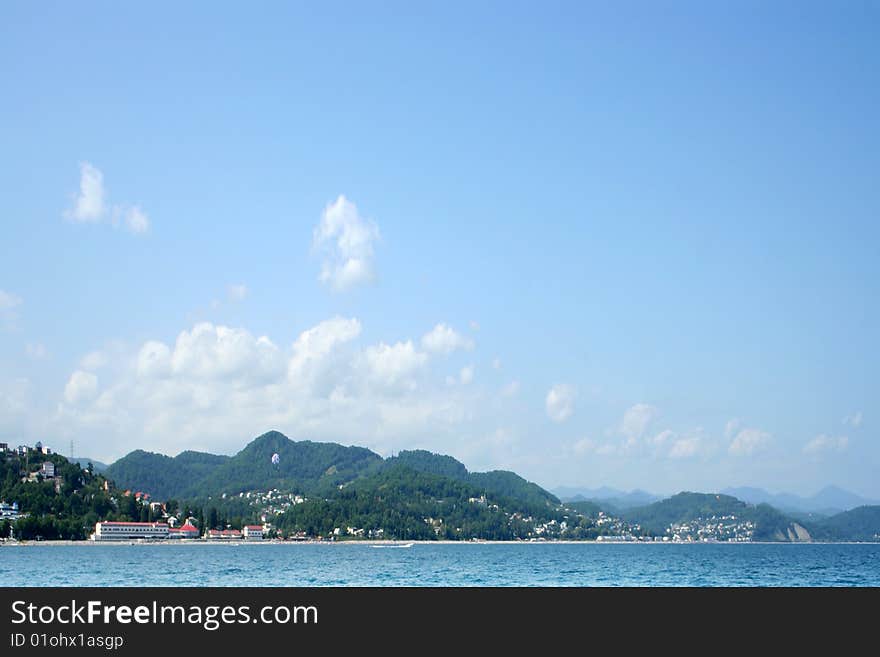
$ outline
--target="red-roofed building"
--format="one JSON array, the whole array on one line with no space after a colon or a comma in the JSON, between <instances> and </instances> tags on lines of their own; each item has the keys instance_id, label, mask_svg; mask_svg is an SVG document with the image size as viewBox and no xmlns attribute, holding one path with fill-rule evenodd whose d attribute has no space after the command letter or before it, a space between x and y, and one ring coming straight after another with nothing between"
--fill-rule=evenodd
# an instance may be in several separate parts
<instances>
[{"instance_id":1,"label":"red-roofed building","mask_svg":"<svg viewBox=\"0 0 880 657\"><path fill-rule=\"evenodd\" d=\"M263 540L263 527L260 525L248 525L243 528L243 535L246 540Z\"/></svg>"},{"instance_id":2,"label":"red-roofed building","mask_svg":"<svg viewBox=\"0 0 880 657\"><path fill-rule=\"evenodd\" d=\"M191 524L187 523L178 528L170 528L168 537L174 539L195 539L199 537L199 532L198 528Z\"/></svg>"},{"instance_id":3,"label":"red-roofed building","mask_svg":"<svg viewBox=\"0 0 880 657\"><path fill-rule=\"evenodd\" d=\"M243 538L242 532L238 530L232 529L220 530L212 529L207 531L206 538L209 540L239 540Z\"/></svg>"}]
</instances>

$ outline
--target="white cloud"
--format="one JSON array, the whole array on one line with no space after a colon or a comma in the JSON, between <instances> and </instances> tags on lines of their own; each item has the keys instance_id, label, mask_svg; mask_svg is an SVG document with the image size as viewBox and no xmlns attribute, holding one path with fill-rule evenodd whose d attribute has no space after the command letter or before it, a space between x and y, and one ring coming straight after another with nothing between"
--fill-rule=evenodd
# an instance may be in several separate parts
<instances>
[{"instance_id":1,"label":"white cloud","mask_svg":"<svg viewBox=\"0 0 880 657\"><path fill-rule=\"evenodd\" d=\"M325 254L319 280L339 292L360 284L372 281L374 277L373 259L374 255L374 243L380 239L379 230L376 224L360 215L355 204L347 200L344 195L340 195L335 201L327 205L313 236L313 248L320 250Z\"/></svg>"},{"instance_id":2,"label":"white cloud","mask_svg":"<svg viewBox=\"0 0 880 657\"><path fill-rule=\"evenodd\" d=\"M770 433L754 428L743 428L736 433L728 449L729 453L738 456L747 456L762 450L766 447L772 437Z\"/></svg>"},{"instance_id":3,"label":"white cloud","mask_svg":"<svg viewBox=\"0 0 880 657\"><path fill-rule=\"evenodd\" d=\"M589 438L584 438L577 441L572 445L573 452L578 455L583 455L591 453L598 447L595 442Z\"/></svg>"},{"instance_id":4,"label":"white cloud","mask_svg":"<svg viewBox=\"0 0 880 657\"><path fill-rule=\"evenodd\" d=\"M828 452L841 451L845 450L848 446L849 441L847 436L829 436L824 434L820 434L807 443L803 449L804 453L813 455L817 455L823 452Z\"/></svg>"},{"instance_id":5,"label":"white cloud","mask_svg":"<svg viewBox=\"0 0 880 657\"><path fill-rule=\"evenodd\" d=\"M576 391L573 386L566 384L555 384L548 392L545 399L545 406L548 417L554 422L561 423L565 421L572 415L574 404L576 397Z\"/></svg>"},{"instance_id":6,"label":"white cloud","mask_svg":"<svg viewBox=\"0 0 880 657\"><path fill-rule=\"evenodd\" d=\"M80 167L80 187L79 192L74 198L74 206L65 212L64 216L69 220L76 222L98 222L103 218L106 212L105 201L105 192L102 172L88 162L81 162Z\"/></svg>"},{"instance_id":7,"label":"white cloud","mask_svg":"<svg viewBox=\"0 0 880 657\"><path fill-rule=\"evenodd\" d=\"M267 336L256 338L246 330L213 325L207 322L198 324L190 331L182 331L178 336L174 349L170 354L170 367L175 374L184 374L196 378L234 377L239 380L244 377L251 377L261 380L271 379L284 371L284 363L279 350ZM153 354L163 351L152 343Z\"/></svg>"},{"instance_id":8,"label":"white cloud","mask_svg":"<svg viewBox=\"0 0 880 657\"><path fill-rule=\"evenodd\" d=\"M662 446L672 441L676 436L675 432L667 429L660 432L651 438L649 438L649 442L656 446Z\"/></svg>"},{"instance_id":9,"label":"white cloud","mask_svg":"<svg viewBox=\"0 0 880 657\"><path fill-rule=\"evenodd\" d=\"M500 392L502 397L511 397L515 396L519 393L520 389L520 382L517 380L512 380L503 386Z\"/></svg>"},{"instance_id":10,"label":"white cloud","mask_svg":"<svg viewBox=\"0 0 880 657\"><path fill-rule=\"evenodd\" d=\"M698 436L690 436L692 437L681 438L674 441L668 454L669 458L676 459L688 458L694 456L698 451L701 445L701 438Z\"/></svg>"},{"instance_id":11,"label":"white cloud","mask_svg":"<svg viewBox=\"0 0 880 657\"><path fill-rule=\"evenodd\" d=\"M46 359L49 355L47 348L41 342L28 342L25 346L25 352L28 358L35 360L41 360Z\"/></svg>"},{"instance_id":12,"label":"white cloud","mask_svg":"<svg viewBox=\"0 0 880 657\"><path fill-rule=\"evenodd\" d=\"M625 413L620 426L620 433L625 437L627 446L633 446L637 441L641 439L650 424L657 415L657 409L653 406L643 403L638 403L629 408Z\"/></svg>"},{"instance_id":13,"label":"white cloud","mask_svg":"<svg viewBox=\"0 0 880 657\"><path fill-rule=\"evenodd\" d=\"M726 439L732 439L735 435L741 424L741 420L734 418L728 421L725 426L724 434Z\"/></svg>"},{"instance_id":14,"label":"white cloud","mask_svg":"<svg viewBox=\"0 0 880 657\"><path fill-rule=\"evenodd\" d=\"M469 365L462 368L459 376L459 380L462 385L466 385L470 384L473 380L474 376L474 369L473 365Z\"/></svg>"},{"instance_id":15,"label":"white cloud","mask_svg":"<svg viewBox=\"0 0 880 657\"><path fill-rule=\"evenodd\" d=\"M496 370L500 370L502 366L502 362L500 358L497 357L493 359L492 364L492 368Z\"/></svg>"},{"instance_id":16,"label":"white cloud","mask_svg":"<svg viewBox=\"0 0 880 657\"><path fill-rule=\"evenodd\" d=\"M476 331L475 332L480 330L480 323L475 320L470 320L469 325L472 331Z\"/></svg>"},{"instance_id":17,"label":"white cloud","mask_svg":"<svg viewBox=\"0 0 880 657\"><path fill-rule=\"evenodd\" d=\"M465 451L470 444L462 438L462 423L488 422L484 392L475 386L456 385L450 388L431 375L428 356L412 340L357 346L362 324L357 320L335 317L304 330L286 347L242 329L204 323L182 331L174 343L155 339L113 350L113 345L85 357L81 361L100 369L100 376L81 365L71 378L55 414L47 420L59 441L73 436L96 457L114 458L139 447L172 454L187 449L227 452L240 449L250 438L265 429L276 428L296 439L329 440L361 444L386 454L391 449L422 447L441 451L456 443ZM482 427L477 434L466 434L490 451L503 449L486 440Z\"/></svg>"},{"instance_id":18,"label":"white cloud","mask_svg":"<svg viewBox=\"0 0 880 657\"><path fill-rule=\"evenodd\" d=\"M16 295L0 289L0 324L4 324L11 329L15 327L17 322L17 307L23 303L22 299Z\"/></svg>"},{"instance_id":19,"label":"white cloud","mask_svg":"<svg viewBox=\"0 0 880 657\"><path fill-rule=\"evenodd\" d=\"M230 300L234 302L239 302L244 300L248 296L249 292L248 287L243 284L233 284L228 286L227 291L227 295Z\"/></svg>"},{"instance_id":20,"label":"white cloud","mask_svg":"<svg viewBox=\"0 0 880 657\"><path fill-rule=\"evenodd\" d=\"M293 380L303 377L308 369L313 369L315 365L325 360L338 347L357 338L361 332L361 323L355 318L348 319L336 317L321 322L317 325L301 333L293 345L292 349L293 353L288 368L288 375Z\"/></svg>"},{"instance_id":21,"label":"white cloud","mask_svg":"<svg viewBox=\"0 0 880 657\"><path fill-rule=\"evenodd\" d=\"M133 206L123 209L124 224L133 234L143 234L149 231L150 225L150 220L146 213L138 206Z\"/></svg>"},{"instance_id":22,"label":"white cloud","mask_svg":"<svg viewBox=\"0 0 880 657\"><path fill-rule=\"evenodd\" d=\"M846 416L843 420L843 424L857 429L861 427L863 419L863 415L861 411L856 411L855 413Z\"/></svg>"},{"instance_id":23,"label":"white cloud","mask_svg":"<svg viewBox=\"0 0 880 657\"><path fill-rule=\"evenodd\" d=\"M0 289L0 312L10 311L18 306L22 303L22 299L13 294Z\"/></svg>"},{"instance_id":24,"label":"white cloud","mask_svg":"<svg viewBox=\"0 0 880 657\"><path fill-rule=\"evenodd\" d=\"M82 369L91 371L99 369L103 367L107 364L107 355L101 350L95 350L87 354L80 359L80 366Z\"/></svg>"},{"instance_id":25,"label":"white cloud","mask_svg":"<svg viewBox=\"0 0 880 657\"><path fill-rule=\"evenodd\" d=\"M96 396L98 387L98 380L96 375L90 372L86 372L81 370L77 370L72 374L65 387L64 392L64 398L67 403L75 405L90 401Z\"/></svg>"},{"instance_id":26,"label":"white cloud","mask_svg":"<svg viewBox=\"0 0 880 657\"><path fill-rule=\"evenodd\" d=\"M412 341L403 342L398 342L393 345L389 345L382 342L366 349L364 354L365 360L374 379L380 383L390 386L403 382L411 384L410 377L427 362L427 354L417 351Z\"/></svg>"},{"instance_id":27,"label":"white cloud","mask_svg":"<svg viewBox=\"0 0 880 657\"><path fill-rule=\"evenodd\" d=\"M145 343L141 348L138 355L136 368L138 376L150 378L158 378L168 376L172 373L172 357L170 348L162 342L152 340Z\"/></svg>"},{"instance_id":28,"label":"white cloud","mask_svg":"<svg viewBox=\"0 0 880 657\"><path fill-rule=\"evenodd\" d=\"M422 347L428 352L444 354L448 354L460 349L469 350L474 349L474 341L463 336L444 323L438 323L432 330L424 335L421 340Z\"/></svg>"}]
</instances>

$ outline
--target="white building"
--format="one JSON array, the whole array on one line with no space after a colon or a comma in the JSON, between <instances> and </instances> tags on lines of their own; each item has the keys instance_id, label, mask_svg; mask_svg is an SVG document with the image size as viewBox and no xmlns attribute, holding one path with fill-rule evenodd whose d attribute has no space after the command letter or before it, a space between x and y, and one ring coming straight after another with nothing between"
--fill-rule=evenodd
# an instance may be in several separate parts
<instances>
[{"instance_id":1,"label":"white building","mask_svg":"<svg viewBox=\"0 0 880 657\"><path fill-rule=\"evenodd\" d=\"M263 527L260 525L246 525L243 529L243 535L246 540L263 540Z\"/></svg>"},{"instance_id":2,"label":"white building","mask_svg":"<svg viewBox=\"0 0 880 657\"><path fill-rule=\"evenodd\" d=\"M169 535L169 528L166 523L116 522L107 521L96 523L95 532L92 539L96 541L113 540L154 539L166 539Z\"/></svg>"},{"instance_id":3,"label":"white building","mask_svg":"<svg viewBox=\"0 0 880 657\"><path fill-rule=\"evenodd\" d=\"M44 462L41 467L40 474L45 478L55 478L55 467L54 463L50 462Z\"/></svg>"}]
</instances>

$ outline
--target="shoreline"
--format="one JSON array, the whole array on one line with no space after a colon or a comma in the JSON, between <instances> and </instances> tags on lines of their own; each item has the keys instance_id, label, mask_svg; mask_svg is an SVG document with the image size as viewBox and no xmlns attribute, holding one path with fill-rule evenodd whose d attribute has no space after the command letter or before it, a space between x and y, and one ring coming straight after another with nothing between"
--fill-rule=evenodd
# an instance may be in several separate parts
<instances>
[{"instance_id":1,"label":"shoreline","mask_svg":"<svg viewBox=\"0 0 880 657\"><path fill-rule=\"evenodd\" d=\"M304 545L397 547L423 545L626 545L826 545L880 545L878 541L809 541L795 542L773 541L712 542L662 541L621 541L565 540L525 541L511 540L365 540L327 541L313 539L303 540L263 540L259 541L186 539L133 541L127 540L95 541L87 540L60 540L0 542L0 548L49 546L54 547L95 546L158 546L232 546L283 545L287 546Z\"/></svg>"}]
</instances>

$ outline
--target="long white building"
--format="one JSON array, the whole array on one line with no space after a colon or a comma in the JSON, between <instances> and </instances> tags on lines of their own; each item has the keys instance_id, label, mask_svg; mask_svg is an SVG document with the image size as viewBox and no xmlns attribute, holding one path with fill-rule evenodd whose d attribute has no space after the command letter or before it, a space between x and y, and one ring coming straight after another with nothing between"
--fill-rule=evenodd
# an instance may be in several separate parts
<instances>
[{"instance_id":1,"label":"long white building","mask_svg":"<svg viewBox=\"0 0 880 657\"><path fill-rule=\"evenodd\" d=\"M96 541L117 540L150 539L167 539L169 535L169 527L167 523L118 522L107 521L96 523L95 532L92 539Z\"/></svg>"}]
</instances>

